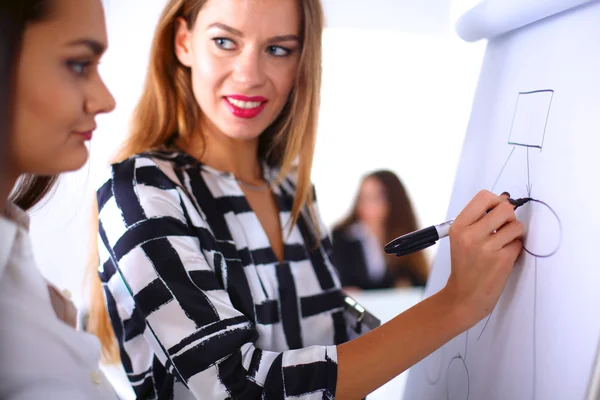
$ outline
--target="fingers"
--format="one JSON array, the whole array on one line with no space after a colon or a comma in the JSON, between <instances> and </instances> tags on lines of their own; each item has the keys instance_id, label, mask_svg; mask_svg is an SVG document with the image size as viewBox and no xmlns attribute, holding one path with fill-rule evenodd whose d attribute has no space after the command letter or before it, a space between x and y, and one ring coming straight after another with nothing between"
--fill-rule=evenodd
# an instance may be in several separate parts
<instances>
[{"instance_id":1,"label":"fingers","mask_svg":"<svg viewBox=\"0 0 600 400\"><path fill-rule=\"evenodd\" d=\"M498 196L488 191L485 190L478 193L462 211L453 223L453 227L462 228L472 225L477 222L485 216L488 210L493 209L501 203L505 202L508 204L506 200L506 195L502 196Z\"/></svg>"},{"instance_id":2,"label":"fingers","mask_svg":"<svg viewBox=\"0 0 600 400\"><path fill-rule=\"evenodd\" d=\"M502 228L498 229L494 235L493 234L490 243L491 247L498 250L503 248L508 245L516 241L521 244L520 240L524 233L524 229L523 225L519 221L515 219L503 226Z\"/></svg>"},{"instance_id":3,"label":"fingers","mask_svg":"<svg viewBox=\"0 0 600 400\"><path fill-rule=\"evenodd\" d=\"M495 207L486 215L482 219L480 224L484 234L491 234L501 229L505 225L510 223L516 220L515 207L507 201L503 201Z\"/></svg>"},{"instance_id":4,"label":"fingers","mask_svg":"<svg viewBox=\"0 0 600 400\"><path fill-rule=\"evenodd\" d=\"M505 265L509 267L511 270L515 263L523 248L523 244L522 244L521 240L517 239L518 240L514 240L508 244L501 250L506 261Z\"/></svg>"}]
</instances>

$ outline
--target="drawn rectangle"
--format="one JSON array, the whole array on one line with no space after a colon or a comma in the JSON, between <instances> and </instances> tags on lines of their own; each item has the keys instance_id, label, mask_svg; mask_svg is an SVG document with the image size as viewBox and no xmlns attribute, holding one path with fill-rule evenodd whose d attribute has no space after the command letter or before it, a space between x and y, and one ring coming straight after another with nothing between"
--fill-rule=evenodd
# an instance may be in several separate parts
<instances>
[{"instance_id":1,"label":"drawn rectangle","mask_svg":"<svg viewBox=\"0 0 600 400\"><path fill-rule=\"evenodd\" d=\"M509 144L520 146L538 148L542 150L546 128L554 91L552 90L538 90L530 92L520 92L518 97L509 139Z\"/></svg>"}]
</instances>

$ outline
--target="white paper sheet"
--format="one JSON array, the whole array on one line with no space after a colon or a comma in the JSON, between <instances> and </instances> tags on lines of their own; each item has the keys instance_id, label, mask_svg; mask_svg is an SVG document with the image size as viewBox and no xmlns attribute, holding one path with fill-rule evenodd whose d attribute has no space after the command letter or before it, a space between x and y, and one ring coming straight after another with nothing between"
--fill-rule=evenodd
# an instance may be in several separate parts
<instances>
[{"instance_id":1,"label":"white paper sheet","mask_svg":"<svg viewBox=\"0 0 600 400\"><path fill-rule=\"evenodd\" d=\"M460 37L467 41L476 41L485 38L489 39L543 19L595 0L488 0L479 4L460 18L455 28Z\"/></svg>"},{"instance_id":2,"label":"white paper sheet","mask_svg":"<svg viewBox=\"0 0 600 400\"><path fill-rule=\"evenodd\" d=\"M540 21L492 40L488 44L447 218L453 218L480 189L510 192L513 198L530 196L539 201L524 206L516 212L526 228L525 246L528 250L519 259L497 306L491 316L441 348L410 371L404 400L584 400L600 337L600 262L598 258L600 215L600 167L598 160L600 144L600 2L593 3ZM445 286L450 269L448 240L444 240L441 245L426 292L427 297Z\"/></svg>"}]
</instances>

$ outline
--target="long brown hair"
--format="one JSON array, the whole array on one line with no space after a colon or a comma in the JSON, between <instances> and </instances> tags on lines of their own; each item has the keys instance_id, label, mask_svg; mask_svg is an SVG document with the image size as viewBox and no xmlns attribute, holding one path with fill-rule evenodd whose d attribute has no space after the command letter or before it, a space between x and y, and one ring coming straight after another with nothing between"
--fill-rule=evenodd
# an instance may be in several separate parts
<instances>
[{"instance_id":1,"label":"long brown hair","mask_svg":"<svg viewBox=\"0 0 600 400\"><path fill-rule=\"evenodd\" d=\"M398 176L394 173L388 170L378 170L367 175L362 179L361 188L365 181L369 179L376 179L383 186L387 203L388 215L386 219L385 230L385 240L390 241L397 237L414 231L418 229L417 219L411 201L405 188ZM427 279L429 271L427 259L423 251L421 251L403 257L389 256L385 257L387 267L393 272L403 267L408 268L419 281L424 283ZM344 230L359 221L358 210L358 201L359 191L352 207L351 211L347 217L334 227L334 230Z\"/></svg>"},{"instance_id":2,"label":"long brown hair","mask_svg":"<svg viewBox=\"0 0 600 400\"><path fill-rule=\"evenodd\" d=\"M154 35L150 56L150 60L143 92L132 118L130 131L115 161L121 161L139 153L158 148L174 140L185 149L193 135L202 134L198 129L202 114L192 91L191 71L178 61L175 51L175 37L177 18L184 18L190 30L194 25L198 15L207 0L170 0L163 11ZM322 6L319 0L299 0L302 16L302 50L295 82L287 103L279 116L259 137L258 156L272 166L280 168L280 179L294 169L298 176L295 196L292 209L292 227L302 210L307 206L317 232L319 225L311 207L313 200L310 180L317 129L318 114L320 102L322 45L321 40L324 23ZM98 335L105 348L113 348L114 336L102 338L100 328L107 325L106 309L102 308L104 315L94 319L97 323L90 324L88 330ZM102 292L97 290L96 295L91 301L91 307L100 310L93 305L103 301Z\"/></svg>"},{"instance_id":3,"label":"long brown hair","mask_svg":"<svg viewBox=\"0 0 600 400\"><path fill-rule=\"evenodd\" d=\"M11 156L8 151L10 144L10 133L12 127L14 96L16 77L16 70L24 33L27 25L41 21L49 15L51 7L51 0L23 0L19 1L9 1L0 3L0 75L2 92L0 94L0 122L0 132L3 136L0 148L2 160L6 160ZM42 176L26 174L19 178L17 185L9 196L9 200L24 210L28 210L38 203L50 192L57 180L57 176ZM6 166L2 164L1 169L4 174Z\"/></svg>"},{"instance_id":4,"label":"long brown hair","mask_svg":"<svg viewBox=\"0 0 600 400\"><path fill-rule=\"evenodd\" d=\"M158 148L175 139L184 149L188 146L193 135L202 134L198 129L202 113L193 94L190 69L179 62L176 55L174 42L177 18L183 18L191 30L206 0L170 0L162 13L153 39L149 66L143 93L133 115L130 132L115 161L121 161L139 153ZM278 118L260 135L258 156L269 164L280 168L282 177L295 168L298 174L297 188L292 210L295 221L305 205L313 202L310 179L317 129L321 81L321 61L322 55L321 36L324 24L322 7L319 0L300 0L303 15L302 38L302 51L294 85L288 101Z\"/></svg>"}]
</instances>

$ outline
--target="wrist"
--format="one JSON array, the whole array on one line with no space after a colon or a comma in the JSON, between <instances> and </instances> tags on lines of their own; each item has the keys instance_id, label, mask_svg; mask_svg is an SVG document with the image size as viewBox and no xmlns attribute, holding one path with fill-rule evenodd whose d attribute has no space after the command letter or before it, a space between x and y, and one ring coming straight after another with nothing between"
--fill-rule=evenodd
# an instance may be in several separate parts
<instances>
[{"instance_id":1,"label":"wrist","mask_svg":"<svg viewBox=\"0 0 600 400\"><path fill-rule=\"evenodd\" d=\"M462 300L452 292L451 288L445 287L434 296L439 296L439 302L445 306L445 314L453 327L457 330L456 334L461 333L470 328L474 325L473 314L467 302Z\"/></svg>"}]
</instances>

